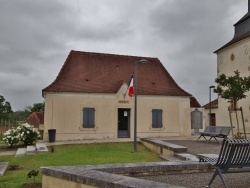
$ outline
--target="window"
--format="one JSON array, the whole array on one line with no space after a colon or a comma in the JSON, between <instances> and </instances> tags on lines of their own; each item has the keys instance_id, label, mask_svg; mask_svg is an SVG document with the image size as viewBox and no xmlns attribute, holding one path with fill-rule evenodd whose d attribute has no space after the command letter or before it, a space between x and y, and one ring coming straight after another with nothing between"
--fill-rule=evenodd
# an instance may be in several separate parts
<instances>
[{"instance_id":1,"label":"window","mask_svg":"<svg viewBox=\"0 0 250 188\"><path fill-rule=\"evenodd\" d=\"M153 109L152 112L152 128L162 128L162 110L160 109Z\"/></svg>"},{"instance_id":2,"label":"window","mask_svg":"<svg viewBox=\"0 0 250 188\"><path fill-rule=\"evenodd\" d=\"M83 128L94 128L95 126L95 108L83 108Z\"/></svg>"}]
</instances>

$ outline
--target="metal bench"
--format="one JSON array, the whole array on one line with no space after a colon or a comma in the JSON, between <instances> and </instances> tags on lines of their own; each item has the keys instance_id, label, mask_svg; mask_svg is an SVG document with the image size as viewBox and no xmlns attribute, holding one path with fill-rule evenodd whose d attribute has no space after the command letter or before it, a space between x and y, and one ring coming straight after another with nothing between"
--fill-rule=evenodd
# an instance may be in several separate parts
<instances>
[{"instance_id":1,"label":"metal bench","mask_svg":"<svg viewBox=\"0 0 250 188\"><path fill-rule=\"evenodd\" d=\"M216 169L209 183L206 187L210 187L210 186L218 174L223 183L225 188L227 188L227 186L222 176L223 173L231 173L246 172L250 172L250 139L224 139L222 143L222 146L218 157L217 158L213 158L205 157L200 159L200 162L208 162L215 166L217 168Z\"/></svg>"},{"instance_id":2,"label":"metal bench","mask_svg":"<svg viewBox=\"0 0 250 188\"><path fill-rule=\"evenodd\" d=\"M229 126L207 126L203 132L198 132L200 135L198 139L197 138L197 142L201 137L204 137L206 141L210 141L213 137L218 143L218 139L217 141L216 137L221 138L222 138L226 139L230 132L233 127ZM211 139L207 140L206 136L209 136L210 138Z\"/></svg>"}]
</instances>

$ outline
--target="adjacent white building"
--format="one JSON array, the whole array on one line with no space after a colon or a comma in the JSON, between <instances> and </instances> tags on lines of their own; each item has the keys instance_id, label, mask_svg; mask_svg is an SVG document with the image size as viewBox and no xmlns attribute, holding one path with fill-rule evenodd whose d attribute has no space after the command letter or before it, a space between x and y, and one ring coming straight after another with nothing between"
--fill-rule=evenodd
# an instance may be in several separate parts
<instances>
[{"instance_id":1,"label":"adjacent white building","mask_svg":"<svg viewBox=\"0 0 250 188\"><path fill-rule=\"evenodd\" d=\"M234 25L235 31L233 39L223 46L214 52L217 54L217 75L226 74L224 75L230 76L234 75L234 71L238 70L242 76L246 77L250 75L250 1L248 1L248 12ZM228 108L231 104L222 98L218 98L218 108L216 114L216 125L230 125L230 121ZM242 100L238 102L237 106L242 108L244 113L243 120L240 115L239 118L240 125L242 125L242 121L245 123L247 132L250 132L250 92L247 93L247 98ZM234 112L232 118L233 124L236 125L236 117ZM241 133L243 126L241 126Z\"/></svg>"}]
</instances>

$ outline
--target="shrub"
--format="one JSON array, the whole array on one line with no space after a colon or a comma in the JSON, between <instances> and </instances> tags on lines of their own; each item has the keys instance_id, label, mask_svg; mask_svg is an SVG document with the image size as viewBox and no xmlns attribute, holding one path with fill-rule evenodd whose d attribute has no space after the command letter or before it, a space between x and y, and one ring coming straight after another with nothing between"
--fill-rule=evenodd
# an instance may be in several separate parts
<instances>
[{"instance_id":1,"label":"shrub","mask_svg":"<svg viewBox=\"0 0 250 188\"><path fill-rule=\"evenodd\" d=\"M10 129L4 133L4 135L3 139L6 144L11 147L12 147L16 144L19 143L20 139L20 135L18 130L14 128L12 128Z\"/></svg>"},{"instance_id":2,"label":"shrub","mask_svg":"<svg viewBox=\"0 0 250 188\"><path fill-rule=\"evenodd\" d=\"M17 164L9 164L8 169L8 170L12 171L17 170L19 169L19 165Z\"/></svg>"},{"instance_id":3,"label":"shrub","mask_svg":"<svg viewBox=\"0 0 250 188\"><path fill-rule=\"evenodd\" d=\"M17 128L18 133L19 131L20 137L20 141L22 141L26 146L28 145L32 145L39 137L40 139L40 134L38 129L33 127L33 125L28 125L30 124L26 123L21 125L20 124Z\"/></svg>"}]
</instances>

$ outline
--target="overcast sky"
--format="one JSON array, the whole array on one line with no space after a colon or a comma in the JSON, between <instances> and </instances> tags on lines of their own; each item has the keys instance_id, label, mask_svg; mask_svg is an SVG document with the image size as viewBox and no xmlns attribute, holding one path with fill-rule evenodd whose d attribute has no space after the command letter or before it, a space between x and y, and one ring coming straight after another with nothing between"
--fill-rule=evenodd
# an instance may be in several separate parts
<instances>
[{"instance_id":1,"label":"overcast sky","mask_svg":"<svg viewBox=\"0 0 250 188\"><path fill-rule=\"evenodd\" d=\"M34 0L0 0L0 95L4 96L6 100L10 102L13 110L23 110L26 106L45 101L42 97L42 90L54 81L71 50L152 57L158 57L179 86L197 98L202 106L209 101L209 86L214 84L217 70L217 63L216 56L213 52L231 40L234 34L234 24L247 13L247 0L117 0ZM217 98L214 93L212 99Z\"/></svg>"}]
</instances>

